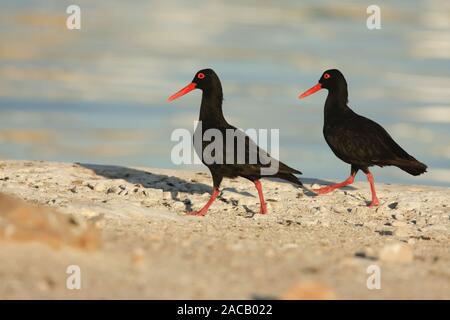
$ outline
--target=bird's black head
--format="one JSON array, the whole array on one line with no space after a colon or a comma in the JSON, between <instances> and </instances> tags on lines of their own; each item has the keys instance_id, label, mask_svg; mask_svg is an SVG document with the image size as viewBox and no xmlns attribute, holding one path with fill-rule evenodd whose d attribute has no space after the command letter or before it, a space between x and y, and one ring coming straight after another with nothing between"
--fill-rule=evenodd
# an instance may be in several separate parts
<instances>
[{"instance_id":1,"label":"bird's black head","mask_svg":"<svg viewBox=\"0 0 450 320\"><path fill-rule=\"evenodd\" d=\"M322 88L329 89L327 90L338 88L343 86L347 86L347 83L343 75L339 70L335 69L331 69L324 72L319 80L319 84L320 83Z\"/></svg>"},{"instance_id":2,"label":"bird's black head","mask_svg":"<svg viewBox=\"0 0 450 320\"><path fill-rule=\"evenodd\" d=\"M168 101L172 101L182 96L195 89L199 89L205 92L206 91L218 90L221 95L222 90L220 81L216 73L211 69L202 69L196 73L191 83L179 91L168 98Z\"/></svg>"},{"instance_id":3,"label":"bird's black head","mask_svg":"<svg viewBox=\"0 0 450 320\"><path fill-rule=\"evenodd\" d=\"M198 71L194 77L194 78L191 83L196 83L196 88L203 90L208 89L210 89L221 85L218 77L214 70L210 69L203 69L199 71Z\"/></svg>"},{"instance_id":4,"label":"bird's black head","mask_svg":"<svg viewBox=\"0 0 450 320\"><path fill-rule=\"evenodd\" d=\"M316 85L306 91L299 96L300 99L304 98L316 92L321 89L327 89L334 92L345 92L347 95L347 83L343 75L339 70L335 69L329 69L324 72Z\"/></svg>"}]
</instances>

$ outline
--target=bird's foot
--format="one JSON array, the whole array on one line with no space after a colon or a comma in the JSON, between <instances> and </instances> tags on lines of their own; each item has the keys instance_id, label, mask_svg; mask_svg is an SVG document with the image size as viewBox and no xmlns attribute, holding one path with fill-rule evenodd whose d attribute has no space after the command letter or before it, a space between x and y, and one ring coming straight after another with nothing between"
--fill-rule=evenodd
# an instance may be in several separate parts
<instances>
[{"instance_id":1,"label":"bird's foot","mask_svg":"<svg viewBox=\"0 0 450 320\"><path fill-rule=\"evenodd\" d=\"M195 211L187 212L186 215L195 216L200 216L202 217L206 215L207 211L199 210L200 211Z\"/></svg>"},{"instance_id":2,"label":"bird's foot","mask_svg":"<svg viewBox=\"0 0 450 320\"><path fill-rule=\"evenodd\" d=\"M319 195L326 194L335 190L335 188L331 186L327 186L317 189L313 189L312 191Z\"/></svg>"},{"instance_id":3,"label":"bird's foot","mask_svg":"<svg viewBox=\"0 0 450 320\"><path fill-rule=\"evenodd\" d=\"M373 207L378 206L379 206L379 201L376 197L375 199L372 199L371 203L367 206L371 208Z\"/></svg>"}]
</instances>

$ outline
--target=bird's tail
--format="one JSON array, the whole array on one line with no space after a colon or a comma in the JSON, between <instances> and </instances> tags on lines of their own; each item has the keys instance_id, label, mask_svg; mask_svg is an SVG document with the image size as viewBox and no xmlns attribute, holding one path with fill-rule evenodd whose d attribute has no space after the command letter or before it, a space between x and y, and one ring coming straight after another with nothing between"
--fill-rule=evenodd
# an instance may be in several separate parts
<instances>
[{"instance_id":1,"label":"bird's tail","mask_svg":"<svg viewBox=\"0 0 450 320\"><path fill-rule=\"evenodd\" d=\"M277 174L276 177L281 179L286 180L295 184L295 185L302 186L304 185L302 183L294 174L290 173L281 172Z\"/></svg>"},{"instance_id":2,"label":"bird's tail","mask_svg":"<svg viewBox=\"0 0 450 320\"><path fill-rule=\"evenodd\" d=\"M398 167L404 171L414 176L417 176L426 172L427 172L427 166L419 161L413 158L412 159L408 159L408 160L404 159L394 160L392 164Z\"/></svg>"}]
</instances>

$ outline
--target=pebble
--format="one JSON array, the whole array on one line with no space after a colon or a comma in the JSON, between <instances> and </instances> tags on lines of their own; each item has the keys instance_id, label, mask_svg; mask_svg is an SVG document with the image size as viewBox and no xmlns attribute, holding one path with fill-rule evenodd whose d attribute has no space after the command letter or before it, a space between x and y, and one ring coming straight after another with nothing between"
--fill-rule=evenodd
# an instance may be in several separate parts
<instances>
[{"instance_id":1,"label":"pebble","mask_svg":"<svg viewBox=\"0 0 450 320\"><path fill-rule=\"evenodd\" d=\"M184 210L186 207L184 203L182 202L177 201L177 202L172 203L171 206L173 209L178 211L180 210Z\"/></svg>"},{"instance_id":2,"label":"pebble","mask_svg":"<svg viewBox=\"0 0 450 320\"><path fill-rule=\"evenodd\" d=\"M106 194L116 194L117 192L117 187L113 186L109 188L108 188L106 192Z\"/></svg>"},{"instance_id":3,"label":"pebble","mask_svg":"<svg viewBox=\"0 0 450 320\"><path fill-rule=\"evenodd\" d=\"M71 191L73 193L77 193L77 187L75 186L69 189L69 191Z\"/></svg>"},{"instance_id":4,"label":"pebble","mask_svg":"<svg viewBox=\"0 0 450 320\"><path fill-rule=\"evenodd\" d=\"M314 219L308 220L304 219L306 220L301 221L301 224L305 226L314 226L318 224L319 222L319 220L318 219Z\"/></svg>"},{"instance_id":5,"label":"pebble","mask_svg":"<svg viewBox=\"0 0 450 320\"><path fill-rule=\"evenodd\" d=\"M334 206L333 209L334 212L344 214L344 213L348 213L348 209L344 207L338 206Z\"/></svg>"},{"instance_id":6,"label":"pebble","mask_svg":"<svg viewBox=\"0 0 450 320\"><path fill-rule=\"evenodd\" d=\"M374 249L369 247L367 247L362 250L358 251L355 252L354 257L355 258L363 259L376 260L376 253Z\"/></svg>"},{"instance_id":7,"label":"pebble","mask_svg":"<svg viewBox=\"0 0 450 320\"><path fill-rule=\"evenodd\" d=\"M391 203L387 205L389 208L393 210L398 208L399 203L398 202L395 202Z\"/></svg>"}]
</instances>

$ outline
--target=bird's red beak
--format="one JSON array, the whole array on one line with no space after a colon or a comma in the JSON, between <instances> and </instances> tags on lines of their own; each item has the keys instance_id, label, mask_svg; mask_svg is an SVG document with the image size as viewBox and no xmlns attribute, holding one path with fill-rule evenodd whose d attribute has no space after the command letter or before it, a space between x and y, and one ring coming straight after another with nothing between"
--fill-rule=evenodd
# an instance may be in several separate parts
<instances>
[{"instance_id":1,"label":"bird's red beak","mask_svg":"<svg viewBox=\"0 0 450 320\"><path fill-rule=\"evenodd\" d=\"M188 93L196 88L197 84L193 82L189 84L188 85L177 92L169 97L168 100L169 102L174 100Z\"/></svg>"},{"instance_id":2,"label":"bird's red beak","mask_svg":"<svg viewBox=\"0 0 450 320\"><path fill-rule=\"evenodd\" d=\"M319 83L317 84L301 94L300 96L299 94L299 99L305 98L306 97L322 89L322 85Z\"/></svg>"}]
</instances>

